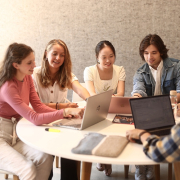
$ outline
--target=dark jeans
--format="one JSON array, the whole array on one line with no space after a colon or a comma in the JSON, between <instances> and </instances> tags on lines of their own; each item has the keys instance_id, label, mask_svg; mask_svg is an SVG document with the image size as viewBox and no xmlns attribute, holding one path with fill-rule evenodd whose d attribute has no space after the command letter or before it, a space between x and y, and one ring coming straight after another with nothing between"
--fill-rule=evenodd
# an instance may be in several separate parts
<instances>
[{"instance_id":1,"label":"dark jeans","mask_svg":"<svg viewBox=\"0 0 180 180\"><path fill-rule=\"evenodd\" d=\"M78 180L77 173L77 163L76 161L63 158L61 158L61 169L60 167L61 175L61 180ZM53 174L53 167L50 174L50 175L48 179L48 180L52 180Z\"/></svg>"},{"instance_id":2,"label":"dark jeans","mask_svg":"<svg viewBox=\"0 0 180 180\"><path fill-rule=\"evenodd\" d=\"M52 167L50 175L48 179L48 180L52 180L53 174L53 169Z\"/></svg>"},{"instance_id":3,"label":"dark jeans","mask_svg":"<svg viewBox=\"0 0 180 180\"><path fill-rule=\"evenodd\" d=\"M67 159L63 158L61 158L61 180L78 180L77 173L77 161Z\"/></svg>"}]
</instances>

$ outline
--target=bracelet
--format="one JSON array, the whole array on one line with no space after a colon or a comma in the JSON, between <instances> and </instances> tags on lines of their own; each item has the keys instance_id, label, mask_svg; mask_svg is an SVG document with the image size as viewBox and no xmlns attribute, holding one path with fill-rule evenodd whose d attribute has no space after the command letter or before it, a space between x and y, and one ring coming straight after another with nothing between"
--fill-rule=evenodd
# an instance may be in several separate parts
<instances>
[{"instance_id":1,"label":"bracelet","mask_svg":"<svg viewBox=\"0 0 180 180\"><path fill-rule=\"evenodd\" d=\"M139 135L139 140L141 140L141 136L146 133L148 133L148 132L144 130L145 131L142 131Z\"/></svg>"},{"instance_id":2,"label":"bracelet","mask_svg":"<svg viewBox=\"0 0 180 180\"><path fill-rule=\"evenodd\" d=\"M56 108L57 110L58 101L56 104Z\"/></svg>"},{"instance_id":3,"label":"bracelet","mask_svg":"<svg viewBox=\"0 0 180 180\"><path fill-rule=\"evenodd\" d=\"M60 110L59 106L59 102L57 105L57 109Z\"/></svg>"},{"instance_id":4,"label":"bracelet","mask_svg":"<svg viewBox=\"0 0 180 180\"><path fill-rule=\"evenodd\" d=\"M86 98L85 100L86 102L88 98Z\"/></svg>"}]
</instances>

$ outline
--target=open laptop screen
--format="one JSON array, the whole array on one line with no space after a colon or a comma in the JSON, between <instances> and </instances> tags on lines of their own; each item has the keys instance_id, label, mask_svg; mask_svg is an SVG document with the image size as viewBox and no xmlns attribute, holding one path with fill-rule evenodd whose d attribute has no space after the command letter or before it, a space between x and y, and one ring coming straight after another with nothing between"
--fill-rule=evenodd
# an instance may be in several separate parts
<instances>
[{"instance_id":1,"label":"open laptop screen","mask_svg":"<svg viewBox=\"0 0 180 180\"><path fill-rule=\"evenodd\" d=\"M170 99L168 95L162 95L160 96L155 96L142 98L138 98L130 99L130 102L132 113L135 126L135 128L142 129L151 129L161 127L171 126L175 124L175 122L171 104L170 101Z\"/></svg>"}]
</instances>

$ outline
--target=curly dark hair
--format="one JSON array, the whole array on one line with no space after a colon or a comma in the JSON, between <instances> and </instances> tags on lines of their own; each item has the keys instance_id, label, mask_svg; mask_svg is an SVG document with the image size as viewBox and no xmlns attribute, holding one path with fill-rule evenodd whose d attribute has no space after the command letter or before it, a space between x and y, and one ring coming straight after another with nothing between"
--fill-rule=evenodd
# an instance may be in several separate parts
<instances>
[{"instance_id":1,"label":"curly dark hair","mask_svg":"<svg viewBox=\"0 0 180 180\"><path fill-rule=\"evenodd\" d=\"M139 53L143 61L145 61L144 56L144 52L147 47L151 45L154 45L158 50L160 54L162 59L164 59L168 57L168 54L167 53L169 49L166 48L166 46L160 37L161 36L159 36L156 34L150 34L146 36L141 42L139 48Z\"/></svg>"}]
</instances>

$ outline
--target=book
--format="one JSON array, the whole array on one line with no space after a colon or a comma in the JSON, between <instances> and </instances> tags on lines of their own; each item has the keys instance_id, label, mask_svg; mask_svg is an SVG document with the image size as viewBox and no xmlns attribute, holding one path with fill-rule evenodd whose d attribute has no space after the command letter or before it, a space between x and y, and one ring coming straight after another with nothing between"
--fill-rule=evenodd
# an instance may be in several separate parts
<instances>
[{"instance_id":1,"label":"book","mask_svg":"<svg viewBox=\"0 0 180 180\"><path fill-rule=\"evenodd\" d=\"M121 115L117 114L114 118L112 122L115 123L128 124L133 124L134 125L133 117L130 115Z\"/></svg>"}]
</instances>

